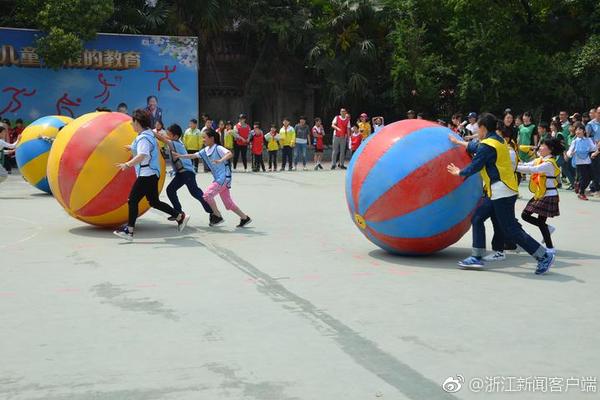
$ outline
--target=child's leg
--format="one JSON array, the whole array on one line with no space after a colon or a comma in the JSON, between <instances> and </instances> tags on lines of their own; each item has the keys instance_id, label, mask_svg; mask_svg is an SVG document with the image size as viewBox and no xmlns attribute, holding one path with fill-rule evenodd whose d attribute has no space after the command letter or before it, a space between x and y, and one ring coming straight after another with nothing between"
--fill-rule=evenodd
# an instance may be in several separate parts
<instances>
[{"instance_id":1,"label":"child's leg","mask_svg":"<svg viewBox=\"0 0 600 400\"><path fill-rule=\"evenodd\" d=\"M221 187L217 182L212 182L207 188L203 195L204 199L210 207L214 215L218 217L222 216L220 212L214 199L219 192Z\"/></svg>"},{"instance_id":2,"label":"child's leg","mask_svg":"<svg viewBox=\"0 0 600 400\"><path fill-rule=\"evenodd\" d=\"M226 209L231 211L238 215L242 219L247 218L247 215L241 211L237 205L234 202L231 197L229 188L226 186L222 186L219 193L222 200Z\"/></svg>"},{"instance_id":3,"label":"child's leg","mask_svg":"<svg viewBox=\"0 0 600 400\"><path fill-rule=\"evenodd\" d=\"M177 173L166 189L167 195L173 207L176 211L180 212L182 211L182 207L177 195L177 191L185 184L185 180L182 173ZM192 174L194 173L189 172Z\"/></svg>"},{"instance_id":4,"label":"child's leg","mask_svg":"<svg viewBox=\"0 0 600 400\"><path fill-rule=\"evenodd\" d=\"M204 194L202 190L198 187L195 175L191 172L187 171L182 173L185 185L186 185L189 192L192 196L200 202L203 208L207 213L211 214L212 210L210 206L204 199Z\"/></svg>"},{"instance_id":5,"label":"child's leg","mask_svg":"<svg viewBox=\"0 0 600 400\"><path fill-rule=\"evenodd\" d=\"M472 218L472 256L479 258L481 258L485 255L486 249L486 242L485 221L492 215L493 211L491 201L488 197L484 197L481 201Z\"/></svg>"},{"instance_id":6,"label":"child's leg","mask_svg":"<svg viewBox=\"0 0 600 400\"><path fill-rule=\"evenodd\" d=\"M578 170L580 170L580 183L579 187L581 195L585 195L585 191L590 183L591 181L591 165L587 164L585 165L580 165L578 166Z\"/></svg>"},{"instance_id":7,"label":"child's leg","mask_svg":"<svg viewBox=\"0 0 600 400\"><path fill-rule=\"evenodd\" d=\"M538 260L542 259L546 253L546 249L525 232L515 217L515 205L517 197L516 195L511 197L503 198L492 201L494 212L507 239L514 241L529 254Z\"/></svg>"},{"instance_id":8,"label":"child's leg","mask_svg":"<svg viewBox=\"0 0 600 400\"><path fill-rule=\"evenodd\" d=\"M145 183L141 178L137 178L132 187L129 195L128 204L128 227L131 232L134 229L139 212L139 203L146 195L146 191L147 191Z\"/></svg>"},{"instance_id":9,"label":"child's leg","mask_svg":"<svg viewBox=\"0 0 600 400\"><path fill-rule=\"evenodd\" d=\"M266 171L265 166L263 159L263 155L261 154L257 157L259 157L260 166L261 166L263 172L265 172Z\"/></svg>"},{"instance_id":10,"label":"child's leg","mask_svg":"<svg viewBox=\"0 0 600 400\"><path fill-rule=\"evenodd\" d=\"M159 210L173 217L178 217L178 221L181 217L181 212L178 212L170 206L164 202L160 201L158 191L158 176L154 175L150 177L143 177L148 179L147 189L146 193L146 197L151 207Z\"/></svg>"},{"instance_id":11,"label":"child's leg","mask_svg":"<svg viewBox=\"0 0 600 400\"><path fill-rule=\"evenodd\" d=\"M551 235L547 223L546 225L547 218L542 216L534 217L530 212L523 211L521 216L523 220L539 228L545 243L548 248L553 248L553 244L551 239Z\"/></svg>"}]
</instances>

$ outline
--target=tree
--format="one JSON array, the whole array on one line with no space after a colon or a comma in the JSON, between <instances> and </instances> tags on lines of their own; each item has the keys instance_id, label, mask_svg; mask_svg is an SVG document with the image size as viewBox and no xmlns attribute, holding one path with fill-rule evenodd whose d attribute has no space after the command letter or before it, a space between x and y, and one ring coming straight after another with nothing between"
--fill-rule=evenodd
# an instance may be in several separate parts
<instances>
[{"instance_id":1,"label":"tree","mask_svg":"<svg viewBox=\"0 0 600 400\"><path fill-rule=\"evenodd\" d=\"M15 18L21 25L39 29L46 34L38 39L35 44L38 53L46 65L53 68L60 68L65 61L78 55L83 49L83 43L94 38L98 29L113 13L113 0L21 0L16 3Z\"/></svg>"}]
</instances>

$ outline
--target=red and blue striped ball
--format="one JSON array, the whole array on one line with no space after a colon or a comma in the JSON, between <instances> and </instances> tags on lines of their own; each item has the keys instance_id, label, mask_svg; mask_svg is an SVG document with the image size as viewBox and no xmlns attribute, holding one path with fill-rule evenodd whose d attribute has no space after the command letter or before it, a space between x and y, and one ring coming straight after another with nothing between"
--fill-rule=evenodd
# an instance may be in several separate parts
<instances>
[{"instance_id":1,"label":"red and blue striped ball","mask_svg":"<svg viewBox=\"0 0 600 400\"><path fill-rule=\"evenodd\" d=\"M470 228L471 217L482 196L482 182L478 173L466 179L450 175L447 171L447 165L452 162L460 168L467 166L471 160L463 147L453 145L448 137L453 131L432 122L423 120L404 120L389 125L367 139L352 157L346 176L346 200L354 223L371 242L390 253L405 255L421 255L434 253L456 243Z\"/></svg>"}]
</instances>

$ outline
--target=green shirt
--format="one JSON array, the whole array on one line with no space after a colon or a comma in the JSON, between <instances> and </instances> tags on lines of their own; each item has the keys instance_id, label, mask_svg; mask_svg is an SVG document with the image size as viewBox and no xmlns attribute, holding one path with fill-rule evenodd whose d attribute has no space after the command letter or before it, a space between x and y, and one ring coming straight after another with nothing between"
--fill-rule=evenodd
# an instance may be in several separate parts
<instances>
[{"instance_id":1,"label":"green shirt","mask_svg":"<svg viewBox=\"0 0 600 400\"><path fill-rule=\"evenodd\" d=\"M535 124L531 124L527 125L523 124L519 127L518 138L518 143L521 145L526 145L530 146L534 144L533 142L533 138L536 128ZM530 158L526 151L519 151L519 156L522 161L526 162L530 161Z\"/></svg>"}]
</instances>

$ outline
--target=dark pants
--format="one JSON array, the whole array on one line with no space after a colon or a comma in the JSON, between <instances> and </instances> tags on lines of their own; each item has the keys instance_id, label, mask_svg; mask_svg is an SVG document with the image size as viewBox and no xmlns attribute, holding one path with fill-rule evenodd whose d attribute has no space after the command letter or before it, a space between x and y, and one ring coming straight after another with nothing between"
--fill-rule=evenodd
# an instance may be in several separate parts
<instances>
[{"instance_id":1,"label":"dark pants","mask_svg":"<svg viewBox=\"0 0 600 400\"><path fill-rule=\"evenodd\" d=\"M7 172L10 173L12 170L12 163L10 157L7 155L3 157L3 165ZM0 151L4 151L2 150L0 150Z\"/></svg>"},{"instance_id":2,"label":"dark pants","mask_svg":"<svg viewBox=\"0 0 600 400\"><path fill-rule=\"evenodd\" d=\"M592 158L591 171L591 178L593 182L591 187L592 191L596 192L600 191L600 156L595 157L597 158Z\"/></svg>"},{"instance_id":3,"label":"dark pants","mask_svg":"<svg viewBox=\"0 0 600 400\"><path fill-rule=\"evenodd\" d=\"M546 222L547 218L543 216L533 217L532 214L524 211L521 216L523 220L539 228L545 243L548 248L553 248L553 245L549 228Z\"/></svg>"},{"instance_id":4,"label":"dark pants","mask_svg":"<svg viewBox=\"0 0 600 400\"><path fill-rule=\"evenodd\" d=\"M269 169L273 168L274 169L276 170L277 168L277 150L271 150L267 153L269 153Z\"/></svg>"},{"instance_id":5,"label":"dark pants","mask_svg":"<svg viewBox=\"0 0 600 400\"><path fill-rule=\"evenodd\" d=\"M518 196L516 195L510 197L492 200L493 209L499 224L504 234L508 239L512 240L527 252L535 258L538 259L545 255L545 249L541 245L525 232L515 216L515 204Z\"/></svg>"},{"instance_id":6,"label":"dark pants","mask_svg":"<svg viewBox=\"0 0 600 400\"><path fill-rule=\"evenodd\" d=\"M262 154L256 155L257 154L253 154L253 170L257 172L262 168L263 173L266 169L265 170L265 165L263 160L263 156Z\"/></svg>"},{"instance_id":7,"label":"dark pants","mask_svg":"<svg viewBox=\"0 0 600 400\"><path fill-rule=\"evenodd\" d=\"M167 195L174 208L179 214L183 210L176 192L185 185L191 195L201 203L205 211L210 214L212 213L212 209L204 199L203 197L204 193L198 186L196 181L196 177L194 173L190 171L186 171L177 173L166 189Z\"/></svg>"},{"instance_id":8,"label":"dark pants","mask_svg":"<svg viewBox=\"0 0 600 400\"><path fill-rule=\"evenodd\" d=\"M194 158L193 160L192 158L192 162L194 166L194 170L197 172L198 172L199 160L198 158ZM187 150L188 154L194 154L198 152L200 150Z\"/></svg>"},{"instance_id":9,"label":"dark pants","mask_svg":"<svg viewBox=\"0 0 600 400\"><path fill-rule=\"evenodd\" d=\"M566 177L570 185L574 187L575 185L575 175L576 173L575 168L572 167L570 158L567 160L561 157L562 163L558 164L561 166L561 170L564 177Z\"/></svg>"},{"instance_id":10,"label":"dark pants","mask_svg":"<svg viewBox=\"0 0 600 400\"><path fill-rule=\"evenodd\" d=\"M247 170L247 145L242 145L234 144L234 149L233 166L236 170L238 161L241 154L241 159L245 170L246 168Z\"/></svg>"},{"instance_id":11,"label":"dark pants","mask_svg":"<svg viewBox=\"0 0 600 400\"><path fill-rule=\"evenodd\" d=\"M584 195L586 190L590 183L592 179L592 166L589 164L584 164L580 165L577 165L577 172L579 176L578 189L578 194Z\"/></svg>"},{"instance_id":12,"label":"dark pants","mask_svg":"<svg viewBox=\"0 0 600 400\"><path fill-rule=\"evenodd\" d=\"M474 256L481 257L485 254L486 242L485 221L490 217L492 222L494 233L492 241L492 250L504 252L505 241L503 232L497 220L492 202L489 197L485 196L481 201L472 218L473 242Z\"/></svg>"},{"instance_id":13,"label":"dark pants","mask_svg":"<svg viewBox=\"0 0 600 400\"><path fill-rule=\"evenodd\" d=\"M282 170L285 170L286 164L287 162L289 166L289 170L291 170L292 169L293 149L291 146L283 146L282 151Z\"/></svg>"},{"instance_id":14,"label":"dark pants","mask_svg":"<svg viewBox=\"0 0 600 400\"><path fill-rule=\"evenodd\" d=\"M133 185L129 196L128 205L129 211L128 226L134 227L139 213L138 207L141 200L146 197L151 207L159 210L173 217L176 217L180 214L167 204L159 200L158 189L158 184L159 178L155 175L145 177L138 177Z\"/></svg>"}]
</instances>

